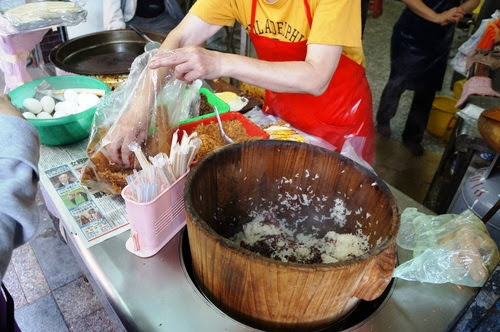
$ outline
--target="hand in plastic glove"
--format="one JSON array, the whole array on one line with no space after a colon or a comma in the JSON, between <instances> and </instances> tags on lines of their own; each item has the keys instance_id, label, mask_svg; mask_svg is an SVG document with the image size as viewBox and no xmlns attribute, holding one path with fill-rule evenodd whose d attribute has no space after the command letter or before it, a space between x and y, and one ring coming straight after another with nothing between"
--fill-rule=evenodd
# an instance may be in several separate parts
<instances>
[{"instance_id":1,"label":"hand in plastic glove","mask_svg":"<svg viewBox=\"0 0 500 332\"><path fill-rule=\"evenodd\" d=\"M149 66L152 69L156 69L162 67L171 66L175 67L174 72L176 78L190 83L191 82L197 79L215 79L221 77L222 62L220 52L206 50L206 49L196 46L190 46L177 49L167 53L159 53L154 56Z\"/></svg>"},{"instance_id":2,"label":"hand in plastic glove","mask_svg":"<svg viewBox=\"0 0 500 332\"><path fill-rule=\"evenodd\" d=\"M436 19L436 23L441 24L439 25L445 26L451 23L456 23L460 21L465 14L466 12L460 7L454 7L450 9L438 14Z\"/></svg>"},{"instance_id":3,"label":"hand in plastic glove","mask_svg":"<svg viewBox=\"0 0 500 332\"><path fill-rule=\"evenodd\" d=\"M131 167L131 153L128 147L131 142L135 141L140 145L145 142L147 137L154 105L156 100L156 96L160 89L165 83L165 79L170 78L168 68L163 68L160 70L146 70L139 78L134 89L128 97L125 103L125 112L120 117L105 139L109 142L106 146L106 149L112 162L122 166Z\"/></svg>"},{"instance_id":4,"label":"hand in plastic glove","mask_svg":"<svg viewBox=\"0 0 500 332\"><path fill-rule=\"evenodd\" d=\"M130 143L134 141L141 145L146 140L148 131L148 125L149 125L147 109L141 108L136 108L132 106L130 111L122 116L115 125L115 126L106 138L111 142L105 146L111 160L119 165L126 167L131 167L131 152L128 147Z\"/></svg>"},{"instance_id":5,"label":"hand in plastic glove","mask_svg":"<svg viewBox=\"0 0 500 332\"><path fill-rule=\"evenodd\" d=\"M23 118L24 118L16 107L12 104L9 96L4 94L0 94L0 114L3 114L17 116Z\"/></svg>"}]
</instances>

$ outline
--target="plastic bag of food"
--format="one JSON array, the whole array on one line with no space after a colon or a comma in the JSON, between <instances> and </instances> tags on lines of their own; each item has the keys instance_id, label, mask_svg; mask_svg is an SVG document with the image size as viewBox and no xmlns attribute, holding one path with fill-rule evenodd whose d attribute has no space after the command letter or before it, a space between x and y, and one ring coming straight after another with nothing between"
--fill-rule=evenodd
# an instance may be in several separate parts
<instances>
[{"instance_id":1,"label":"plastic bag of food","mask_svg":"<svg viewBox=\"0 0 500 332\"><path fill-rule=\"evenodd\" d=\"M481 287L499 262L499 254L497 246L490 236L484 224L471 210L467 210L460 214L449 214L434 216L426 215L413 208L406 208L402 214L401 219L401 225L397 240L397 245L414 252L414 258L398 266L394 272L394 277L416 281L434 283L452 283L474 287Z\"/></svg>"},{"instance_id":2,"label":"plastic bag of food","mask_svg":"<svg viewBox=\"0 0 500 332\"><path fill-rule=\"evenodd\" d=\"M264 113L260 108L261 107L256 106L251 110L245 113L245 116L253 122L262 128L269 134L271 139L289 139L286 137L279 137L273 133L273 126L279 126L284 127L283 130L288 128L292 130L293 135L298 135L304 139L291 139L295 141L306 142L306 143L322 147L328 149L332 151L336 151L336 147L331 144L325 140L319 137L308 134L293 127L289 124L279 118L279 117Z\"/></svg>"},{"instance_id":3,"label":"plastic bag of food","mask_svg":"<svg viewBox=\"0 0 500 332\"><path fill-rule=\"evenodd\" d=\"M199 115L201 97L199 91L202 85L202 80L197 80L189 85L182 81L178 80L174 80L166 85L160 93L158 97L159 101L168 107L169 113L169 123L171 126L175 126L180 122Z\"/></svg>"},{"instance_id":4,"label":"plastic bag of food","mask_svg":"<svg viewBox=\"0 0 500 332\"><path fill-rule=\"evenodd\" d=\"M10 1L8 6L2 6L0 14L0 31L8 34L24 32L60 25L70 26L79 24L86 19L87 11L82 8L85 4L85 1L79 0L71 1L43 1L27 3L16 1Z\"/></svg>"},{"instance_id":5,"label":"plastic bag of food","mask_svg":"<svg viewBox=\"0 0 500 332\"><path fill-rule=\"evenodd\" d=\"M158 50L154 50L137 57L133 63L127 81L113 92L105 96L97 108L89 143L87 150L89 159L83 171L81 182L86 186L112 194L119 194L126 185L126 177L140 167L128 148L133 141L141 144L141 148L147 157L152 157L162 152L168 155L172 136L172 127L168 118L177 111L174 105L183 105L177 100L182 100L185 88L174 76L172 71L160 74L158 70L146 69L150 59ZM118 164L109 151L119 151L123 162ZM166 96L172 102L169 107L165 100Z\"/></svg>"}]
</instances>

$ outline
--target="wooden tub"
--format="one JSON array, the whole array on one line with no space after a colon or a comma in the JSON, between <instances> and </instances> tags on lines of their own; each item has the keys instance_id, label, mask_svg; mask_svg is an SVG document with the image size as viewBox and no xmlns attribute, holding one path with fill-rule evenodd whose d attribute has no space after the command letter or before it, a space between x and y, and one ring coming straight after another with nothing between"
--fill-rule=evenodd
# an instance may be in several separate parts
<instances>
[{"instance_id":1,"label":"wooden tub","mask_svg":"<svg viewBox=\"0 0 500 332\"><path fill-rule=\"evenodd\" d=\"M390 282L396 259L395 240L399 226L399 214L394 198L385 184L376 176L352 161L336 153L310 145L301 143L266 140L230 145L208 155L198 163L188 176L184 192L189 240L195 276L204 293L219 307L234 317L266 330L314 329L329 325L347 313L360 298L369 301L378 298ZM252 219L249 215L252 211L265 210L272 206L279 206L277 214L292 221L308 218L298 226L301 232L307 233L316 228L321 235L331 230L341 233L355 233L359 229L369 236L370 250L363 255L347 261L329 264L304 264L283 262L264 257L243 248L227 239L242 230L242 225ZM343 228L331 220L319 221L337 198L343 199L350 213ZM283 204L283 196L288 194L308 200L309 205L300 200L291 203L301 204L298 212L296 204Z\"/></svg>"}]
</instances>

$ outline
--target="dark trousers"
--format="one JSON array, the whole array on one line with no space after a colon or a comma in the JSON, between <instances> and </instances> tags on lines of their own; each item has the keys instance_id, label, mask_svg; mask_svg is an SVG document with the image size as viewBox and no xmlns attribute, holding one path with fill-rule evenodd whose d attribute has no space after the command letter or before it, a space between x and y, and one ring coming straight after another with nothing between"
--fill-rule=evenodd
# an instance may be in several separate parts
<instances>
[{"instance_id":1,"label":"dark trousers","mask_svg":"<svg viewBox=\"0 0 500 332\"><path fill-rule=\"evenodd\" d=\"M0 293L0 331L5 332L21 332L14 318L14 303L12 298L3 284L1 284Z\"/></svg>"},{"instance_id":2,"label":"dark trousers","mask_svg":"<svg viewBox=\"0 0 500 332\"><path fill-rule=\"evenodd\" d=\"M361 10L362 28L362 33L363 35L364 31L368 14L368 11L370 0L361 0Z\"/></svg>"},{"instance_id":3,"label":"dark trousers","mask_svg":"<svg viewBox=\"0 0 500 332\"><path fill-rule=\"evenodd\" d=\"M421 142L426 128L430 112L436 91L432 90L416 90L412 102L410 110L402 136L404 141L409 141L419 143ZM376 117L377 121L377 125L388 125L390 121L396 114L401 95L406 90L398 81L389 79L383 91Z\"/></svg>"}]
</instances>

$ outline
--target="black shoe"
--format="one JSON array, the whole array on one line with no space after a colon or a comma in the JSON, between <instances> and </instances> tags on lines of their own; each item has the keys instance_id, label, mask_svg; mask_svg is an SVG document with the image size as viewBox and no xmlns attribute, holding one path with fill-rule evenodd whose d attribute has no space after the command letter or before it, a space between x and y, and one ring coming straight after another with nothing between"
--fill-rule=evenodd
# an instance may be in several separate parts
<instances>
[{"instance_id":1,"label":"black shoe","mask_svg":"<svg viewBox=\"0 0 500 332\"><path fill-rule=\"evenodd\" d=\"M419 143L412 141L403 141L404 145L408 148L413 155L418 156L422 156L424 152L424 150L420 143Z\"/></svg>"},{"instance_id":2,"label":"black shoe","mask_svg":"<svg viewBox=\"0 0 500 332\"><path fill-rule=\"evenodd\" d=\"M377 131L381 136L386 137L391 137L391 129L389 124L377 124Z\"/></svg>"}]
</instances>

